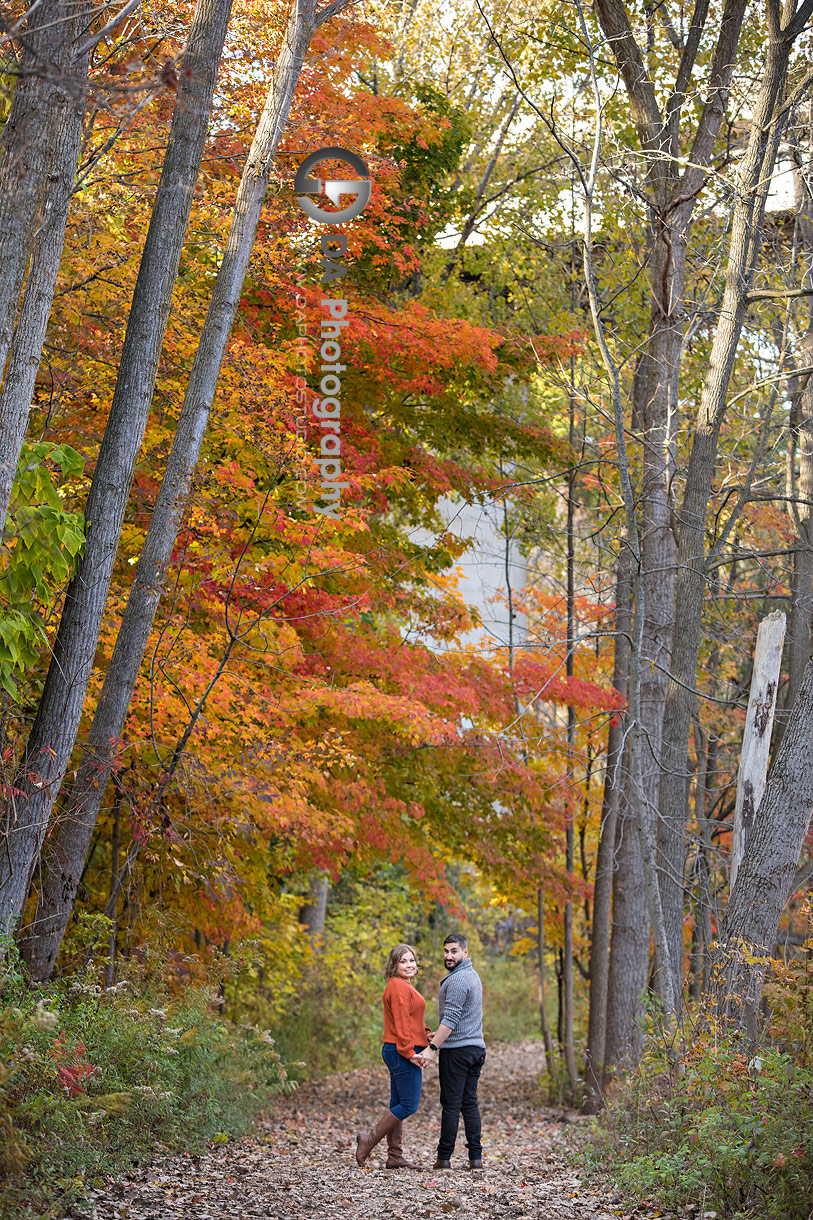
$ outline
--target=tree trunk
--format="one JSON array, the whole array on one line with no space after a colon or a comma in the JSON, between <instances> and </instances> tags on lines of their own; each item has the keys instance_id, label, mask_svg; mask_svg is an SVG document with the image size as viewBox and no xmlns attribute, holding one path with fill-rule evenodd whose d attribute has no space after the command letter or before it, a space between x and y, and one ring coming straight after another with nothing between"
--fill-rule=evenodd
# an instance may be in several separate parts
<instances>
[{"instance_id":1,"label":"tree trunk","mask_svg":"<svg viewBox=\"0 0 813 1220\"><path fill-rule=\"evenodd\" d=\"M590 992L588 1034L584 1073L586 1095L585 1112L595 1113L600 1106L603 1089L606 1051L612 889L614 876L617 825L623 790L623 762L624 718L620 713L611 720L608 737L600 835L596 863L590 967ZM630 601L629 555L622 549L617 564L615 607L615 635L613 688L626 701L629 663Z\"/></svg>"},{"instance_id":2,"label":"tree trunk","mask_svg":"<svg viewBox=\"0 0 813 1220\"><path fill-rule=\"evenodd\" d=\"M6 822L8 851L0 859L1 928L7 929L24 906L32 873L74 744L93 662L134 469L154 391L156 374L193 193L203 153L215 82L232 0L199 0L184 57L167 151L131 306L114 396L86 506L87 535L83 556L68 591L43 693L15 785L20 794L11 799ZM71 903L86 850L80 860L72 854L62 857L52 882L53 891L70 890Z\"/></svg>"},{"instance_id":3,"label":"tree trunk","mask_svg":"<svg viewBox=\"0 0 813 1220\"><path fill-rule=\"evenodd\" d=\"M315 874L310 883L309 899L301 908L299 914L299 922L305 926L314 949L318 949L325 930L328 899L330 880L328 874Z\"/></svg>"},{"instance_id":4,"label":"tree trunk","mask_svg":"<svg viewBox=\"0 0 813 1220\"><path fill-rule=\"evenodd\" d=\"M651 933L646 910L644 871L635 825L635 816L631 807L625 805L619 810L617 829L617 865L613 878L612 901L612 936L610 948L606 1021L605 1078L608 1071L624 1070L634 1065L640 1057L643 1041L641 1018L644 1006L641 998L647 987Z\"/></svg>"},{"instance_id":5,"label":"tree trunk","mask_svg":"<svg viewBox=\"0 0 813 1220\"><path fill-rule=\"evenodd\" d=\"M708 745L700 721L696 719L694 725L694 736L697 765L695 804L695 820L697 829L696 866L697 888L695 903L695 936L693 944L693 957L692 999L697 1001L705 991L708 979L709 955L712 938L712 926L711 857L712 845L708 812L709 776L714 766L716 754L716 740Z\"/></svg>"},{"instance_id":6,"label":"tree trunk","mask_svg":"<svg viewBox=\"0 0 813 1220\"><path fill-rule=\"evenodd\" d=\"M68 0L45 0L40 4L31 7L18 34L22 49L17 70L17 81L9 116L0 134L0 371L4 369L12 338L19 298L46 188L51 139L71 85L68 74L76 14Z\"/></svg>"},{"instance_id":7,"label":"tree trunk","mask_svg":"<svg viewBox=\"0 0 813 1220\"><path fill-rule=\"evenodd\" d=\"M789 515L794 525L796 536L791 584L791 599L786 646L788 678L782 713L778 713L774 749L779 750L785 723L797 696L805 666L811 654L811 631L813 627L813 377L807 375L800 386L790 385L792 402L791 419L791 434L788 439L788 470L787 488ZM803 169L810 173L810 156L806 165L798 164L793 168L798 220L798 239L805 262L803 286L813 290L813 207ZM808 306L807 326L802 339L800 356L802 367L813 367L813 303ZM793 463L797 457L799 469L797 478Z\"/></svg>"},{"instance_id":8,"label":"tree trunk","mask_svg":"<svg viewBox=\"0 0 813 1220\"><path fill-rule=\"evenodd\" d=\"M779 685L786 620L783 612L773 612L760 622L755 647L750 695L742 743L735 804L730 883L734 886L737 872L753 822L755 813L764 792L777 691Z\"/></svg>"},{"instance_id":9,"label":"tree trunk","mask_svg":"<svg viewBox=\"0 0 813 1220\"><path fill-rule=\"evenodd\" d=\"M559 1048L560 1058L564 1057L565 1029L564 973L563 949L559 948L556 958L555 970L557 985L557 1041Z\"/></svg>"},{"instance_id":10,"label":"tree trunk","mask_svg":"<svg viewBox=\"0 0 813 1220\"><path fill-rule=\"evenodd\" d=\"M641 704L643 651L642 644L647 611L645 582L643 578L641 542L637 513L637 499L632 486L626 434L626 425L619 367L609 347L601 309L592 252L593 206L603 135L603 102L597 79L595 50L580 9L582 35L590 50L591 82L595 103L595 125L589 171L580 173L584 194L584 228L583 267L594 333L611 388L616 456L624 512L625 530L624 545L629 549L633 592L633 609L630 640L628 757L629 761L629 796L642 863L646 900L660 966L658 981L667 1032L672 1032L676 1016L676 1001L671 986L669 951L655 866L655 847L650 815L646 800L642 754L645 731Z\"/></svg>"},{"instance_id":11,"label":"tree trunk","mask_svg":"<svg viewBox=\"0 0 813 1220\"><path fill-rule=\"evenodd\" d=\"M40 904L43 911L36 947L29 949L32 974L42 979L51 972L72 907L78 873L99 811L102 790L112 767L116 742L121 735L176 540L191 481L198 462L221 367L239 301L271 168L313 32L323 22L353 1L336 0L316 16L315 0L301 0L293 7L268 96L241 179L228 240L207 313L167 465L87 741L45 881Z\"/></svg>"},{"instance_id":12,"label":"tree trunk","mask_svg":"<svg viewBox=\"0 0 813 1220\"><path fill-rule=\"evenodd\" d=\"M546 1008L545 965L544 897L544 893L541 887L537 890L537 913L538 917L537 938L537 958L539 982L540 1030L542 1035L545 1053L545 1066L543 1070L550 1071L553 1063L553 1042L548 1024Z\"/></svg>"},{"instance_id":13,"label":"tree trunk","mask_svg":"<svg viewBox=\"0 0 813 1220\"><path fill-rule=\"evenodd\" d=\"M622 0L595 0L596 15L618 65L641 141L649 209L648 264L650 319L640 369L646 385L643 402L636 401L636 425L642 432L643 454L640 525L640 579L646 609L641 636L641 721L644 738L641 751L641 794L657 844L658 906L662 906L674 971L680 976L682 960L683 885L675 881L673 857L682 850L668 827L655 817L660 798L661 748L673 627L676 568L676 546L671 523L676 434L679 420L679 374L683 331L687 249L696 205L724 115L746 5L745 0L727 0L722 14L704 104L687 157L681 162L680 131L682 115L708 16L708 2L697 1L684 44L672 92L661 106ZM631 944L617 947L630 969L634 952L641 955L634 976L644 977L648 967L649 941L631 909L613 931L613 939L631 932ZM642 1015L637 992L615 993L622 1006L635 1010L617 1014L620 1024L629 1030ZM630 907L635 903L629 888L640 885L639 864L632 858L630 884L622 882Z\"/></svg>"},{"instance_id":14,"label":"tree trunk","mask_svg":"<svg viewBox=\"0 0 813 1220\"><path fill-rule=\"evenodd\" d=\"M648 979L651 935L650 919L646 901L643 865L635 824L634 795L630 790L631 772L629 755L624 751L618 761L619 782L623 785L619 794L614 838L605 844L613 862L611 938L608 965L605 1041L603 1063L603 1077L605 1082L610 1069L630 1067L639 1057L642 1045L643 994ZM637 365L633 382L632 414L636 421L643 420L648 379L647 370L648 362L645 355ZM630 642L632 630L632 601L634 588L629 551L623 549L627 568L626 646L625 693L629 697ZM623 727L625 735L631 728L631 714L627 713ZM649 707L653 704L651 689Z\"/></svg>"},{"instance_id":15,"label":"tree trunk","mask_svg":"<svg viewBox=\"0 0 813 1220\"><path fill-rule=\"evenodd\" d=\"M575 1096L578 1084L574 1042L573 943L573 916L572 887L574 868L574 840L575 732L576 724L575 709L571 703L567 710L568 786L568 811L566 829L565 862L568 890L564 911L563 946L564 1031L565 1061L570 1082L571 1096ZM576 468L572 465L568 475L566 528L566 674L569 679L574 677L575 627L575 577L574 496L576 480ZM576 447L575 410L575 373L574 358L570 357L569 440L572 452Z\"/></svg>"},{"instance_id":16,"label":"tree trunk","mask_svg":"<svg viewBox=\"0 0 813 1220\"><path fill-rule=\"evenodd\" d=\"M757 1036L759 1005L766 969L765 959L774 951L782 911L789 897L813 808L813 659L807 665L777 759L774 764L748 840L719 937L719 947L715 953L712 985L722 1019L746 1030L751 1037Z\"/></svg>"},{"instance_id":17,"label":"tree trunk","mask_svg":"<svg viewBox=\"0 0 813 1220\"><path fill-rule=\"evenodd\" d=\"M0 539L2 534L26 428L34 381L37 373L63 247L69 204L78 162L85 105L90 48L85 44L74 59L75 38L85 27L92 7L86 3L77 7L60 0L48 0L33 11L26 25L18 79L10 114L0 137L0 379L3 387L0 399ZM30 255L31 265L19 320L15 328L18 303ZM12 354L3 379L8 353Z\"/></svg>"},{"instance_id":18,"label":"tree trunk","mask_svg":"<svg viewBox=\"0 0 813 1220\"><path fill-rule=\"evenodd\" d=\"M754 112L748 146L737 180L724 294L701 397L681 507L675 621L662 754L663 770L669 781L662 784L659 803L662 832L662 855L669 872L667 909L671 953L680 955L675 964L674 987L681 983L677 962L682 960L682 930L688 743L695 698L696 671L706 577L705 546L706 511L712 487L719 432L726 412L728 391L760 246L764 212L781 134L787 118L782 106L793 39L771 30L765 71Z\"/></svg>"},{"instance_id":19,"label":"tree trunk","mask_svg":"<svg viewBox=\"0 0 813 1220\"><path fill-rule=\"evenodd\" d=\"M81 146L90 47L81 56L71 62L72 88L66 93L64 117L55 132L47 177L49 192L32 249L30 266L19 317L11 345L8 365L0 394L0 539L3 533L13 481L26 432L35 382L40 362L64 245L65 232Z\"/></svg>"}]
</instances>

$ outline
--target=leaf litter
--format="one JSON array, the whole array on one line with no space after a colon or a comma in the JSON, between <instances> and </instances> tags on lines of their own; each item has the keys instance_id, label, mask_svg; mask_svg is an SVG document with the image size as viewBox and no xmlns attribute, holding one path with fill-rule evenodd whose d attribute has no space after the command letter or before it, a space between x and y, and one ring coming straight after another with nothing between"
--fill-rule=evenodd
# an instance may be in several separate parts
<instances>
[{"instance_id":1,"label":"leaf litter","mask_svg":"<svg viewBox=\"0 0 813 1220\"><path fill-rule=\"evenodd\" d=\"M384 1064L340 1073L301 1085L289 1098L281 1098L249 1137L212 1147L202 1156L173 1154L161 1157L98 1190L88 1191L83 1205L68 1214L88 1220L327 1220L438 1220L447 1216L465 1220L639 1220L669 1214L622 1198L609 1182L604 1188L584 1185L569 1150L569 1126L587 1121L576 1113L542 1106L542 1051L539 1042L491 1045L480 1082L484 1169L469 1172L462 1120L451 1171L433 1171L440 1116L436 1067L426 1069L419 1112L403 1124L405 1156L425 1169L385 1171L386 1142L376 1147L363 1170L355 1162L355 1133L366 1129L387 1109L390 1081Z\"/></svg>"}]
</instances>

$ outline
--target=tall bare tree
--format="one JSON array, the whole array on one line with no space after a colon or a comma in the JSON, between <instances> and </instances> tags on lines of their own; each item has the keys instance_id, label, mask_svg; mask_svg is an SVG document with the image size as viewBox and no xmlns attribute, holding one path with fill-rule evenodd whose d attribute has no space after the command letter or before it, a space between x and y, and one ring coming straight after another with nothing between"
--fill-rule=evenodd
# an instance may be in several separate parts
<instances>
[{"instance_id":1,"label":"tall bare tree","mask_svg":"<svg viewBox=\"0 0 813 1220\"><path fill-rule=\"evenodd\" d=\"M611 935L611 912L619 816L622 812L623 784L620 780L624 754L625 718L619 714L611 721L607 741L604 790L595 874L590 965L590 989L587 1046L584 1071L587 1110L594 1112L600 1106L607 1058L608 988ZM629 555L625 548L620 552L617 564L614 628L616 635L614 654L613 688L626 701L628 684L630 623Z\"/></svg>"},{"instance_id":2,"label":"tall bare tree","mask_svg":"<svg viewBox=\"0 0 813 1220\"><path fill-rule=\"evenodd\" d=\"M711 164L726 108L747 0L726 0L711 55L711 67L698 120L690 128L686 122L686 103L702 88L701 51L707 55L708 33L715 29L708 0L697 0L685 38L680 36L670 13L667 17L679 55L677 70L663 102L646 51L635 38L628 10L621 0L596 0L595 11L619 70L638 132L646 174L644 189L648 215L646 266L650 304L648 331L642 338L638 377L643 381L638 429L642 445L642 475L640 499L642 581L646 599L641 686L642 713L646 735L643 766L644 793L653 823L658 806L661 772L661 741L672 640L676 547L672 521L682 339L684 330L687 254L697 203ZM659 863L658 874L676 972L682 960L683 886L673 883L673 865L666 848L670 838L662 822L657 824ZM618 1012L613 1027L619 1030L632 1028L639 1010L639 990L626 984L614 991ZM617 960L648 953L648 940L631 916L632 945L616 947ZM637 978L646 977L646 963L638 962ZM623 936L623 924L617 924L617 936Z\"/></svg>"},{"instance_id":3,"label":"tall bare tree","mask_svg":"<svg viewBox=\"0 0 813 1220\"><path fill-rule=\"evenodd\" d=\"M187 222L204 148L216 76L231 9L231 0L199 0L185 51L169 141L132 302L114 395L85 510L88 525L84 554L68 590L45 685L12 794L6 800L3 850L0 854L0 927L7 930L21 913L51 813L72 751L95 654L131 482L149 411Z\"/></svg>"},{"instance_id":4,"label":"tall bare tree","mask_svg":"<svg viewBox=\"0 0 813 1220\"><path fill-rule=\"evenodd\" d=\"M26 934L24 952L34 977L47 977L55 960L68 920L113 761L115 744L122 732L199 457L250 258L270 174L311 39L317 28L352 4L354 0L336 0L318 11L315 0L301 0L293 6L264 109L249 152L235 203L229 235L202 330L167 465L74 786L46 865L33 929Z\"/></svg>"},{"instance_id":5,"label":"tall bare tree","mask_svg":"<svg viewBox=\"0 0 813 1220\"><path fill-rule=\"evenodd\" d=\"M703 598L707 580L706 519L716 462L719 434L727 411L730 384L762 244L763 219L780 143L791 109L807 95L813 85L813 73L803 70L796 83L790 81L789 66L794 47L813 13L813 0L787 1L781 10L776 0L766 0L766 47L764 69L755 100L747 147L736 177L724 290L693 433L683 498L678 513L679 537L674 629L664 727L662 766L667 782L661 784L659 807L662 829L663 888L671 944L682 951L682 940L688 780L688 744L695 701L697 659L702 626Z\"/></svg>"},{"instance_id":6,"label":"tall bare tree","mask_svg":"<svg viewBox=\"0 0 813 1220\"><path fill-rule=\"evenodd\" d=\"M0 537L2 533L27 422L30 395L39 360L61 256L70 198L79 156L92 39L84 37L95 5L68 0L47 0L30 6L16 34L21 50L14 72L17 80L9 116L0 134L0 381L4 386L0 406ZM21 307L19 299L30 263L30 273Z\"/></svg>"}]
</instances>

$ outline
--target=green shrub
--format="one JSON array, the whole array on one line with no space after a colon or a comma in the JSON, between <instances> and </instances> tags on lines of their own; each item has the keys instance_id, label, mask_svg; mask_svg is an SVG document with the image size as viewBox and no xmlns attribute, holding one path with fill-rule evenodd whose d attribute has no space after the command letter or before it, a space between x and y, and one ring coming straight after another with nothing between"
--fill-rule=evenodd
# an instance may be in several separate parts
<instances>
[{"instance_id":1,"label":"green shrub","mask_svg":"<svg viewBox=\"0 0 813 1220\"><path fill-rule=\"evenodd\" d=\"M701 1204L727 1220L754 1216L762 1220L808 1220L813 1196L813 1068L779 1047L767 1047L749 1058L737 1034L718 1032L710 1022L677 1064L651 1047L637 1076L626 1083L623 1093L610 1104L593 1129L585 1154L588 1165L611 1172L620 1186L636 1196L652 1198L667 1208Z\"/></svg>"},{"instance_id":2,"label":"green shrub","mask_svg":"<svg viewBox=\"0 0 813 1220\"><path fill-rule=\"evenodd\" d=\"M164 967L163 976L155 960L130 962L127 976L112 989L102 990L92 965L82 976L35 988L28 984L13 947L7 944L0 990L0 1140L1 1148L0 1217L58 1217L88 1182L148 1157L158 1145L200 1150L210 1140L244 1133L271 1098L288 1088L286 1072L268 1031L224 1021L217 1010L218 999L211 977L174 992Z\"/></svg>"}]
</instances>

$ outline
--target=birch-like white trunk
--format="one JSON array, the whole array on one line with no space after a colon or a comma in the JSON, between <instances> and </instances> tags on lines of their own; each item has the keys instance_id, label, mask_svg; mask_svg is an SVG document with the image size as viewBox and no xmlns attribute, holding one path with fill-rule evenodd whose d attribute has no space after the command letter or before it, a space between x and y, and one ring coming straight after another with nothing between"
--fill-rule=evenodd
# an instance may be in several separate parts
<instances>
[{"instance_id":1,"label":"birch-like white trunk","mask_svg":"<svg viewBox=\"0 0 813 1220\"><path fill-rule=\"evenodd\" d=\"M711 984L722 1018L745 1029L752 1038L758 1034L759 1004L766 973L766 959L775 949L781 915L790 894L813 809L813 659L807 665L786 731L757 812L718 938Z\"/></svg>"},{"instance_id":2,"label":"birch-like white trunk","mask_svg":"<svg viewBox=\"0 0 813 1220\"><path fill-rule=\"evenodd\" d=\"M740 759L735 805L730 884L733 889L737 874L765 787L777 694L781 671L786 622L785 613L778 611L769 615L760 623L755 648L752 679Z\"/></svg>"}]
</instances>

